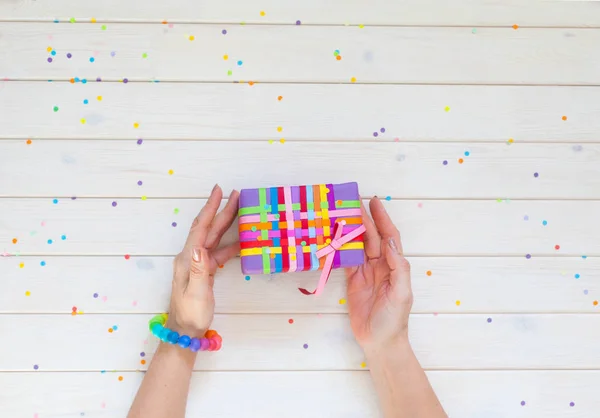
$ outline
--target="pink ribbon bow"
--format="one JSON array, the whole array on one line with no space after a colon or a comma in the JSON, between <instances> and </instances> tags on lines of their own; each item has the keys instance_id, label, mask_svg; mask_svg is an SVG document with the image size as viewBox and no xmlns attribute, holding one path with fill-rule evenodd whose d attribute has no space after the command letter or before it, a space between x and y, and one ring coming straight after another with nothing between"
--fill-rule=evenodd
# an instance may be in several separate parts
<instances>
[{"instance_id":1,"label":"pink ribbon bow","mask_svg":"<svg viewBox=\"0 0 600 418\"><path fill-rule=\"evenodd\" d=\"M335 254L341 247L343 245L351 241L365 232L366 228L362 225L342 237L343 226L347 223L344 220L336 222L333 238L329 244L317 251L316 255L319 260L322 256L327 256L323 268L322 273L315 291L310 292L302 288L298 288L304 295L319 295L323 290L329 278L331 272Z\"/></svg>"}]
</instances>

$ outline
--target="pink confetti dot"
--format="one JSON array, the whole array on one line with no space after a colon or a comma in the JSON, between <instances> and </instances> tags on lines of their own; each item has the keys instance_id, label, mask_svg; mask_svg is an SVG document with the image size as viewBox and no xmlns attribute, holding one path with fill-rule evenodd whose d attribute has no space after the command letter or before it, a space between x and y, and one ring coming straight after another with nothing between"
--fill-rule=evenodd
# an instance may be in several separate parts
<instances>
[{"instance_id":1,"label":"pink confetti dot","mask_svg":"<svg viewBox=\"0 0 600 418\"><path fill-rule=\"evenodd\" d=\"M422 208L423 206L423 204L421 203L419 203L417 204L418 208Z\"/></svg>"},{"instance_id":2,"label":"pink confetti dot","mask_svg":"<svg viewBox=\"0 0 600 418\"><path fill-rule=\"evenodd\" d=\"M137 306L138 302L137 301L133 301L132 304L134 307Z\"/></svg>"},{"instance_id":3,"label":"pink confetti dot","mask_svg":"<svg viewBox=\"0 0 600 418\"><path fill-rule=\"evenodd\" d=\"M108 298L106 297L108 296L102 296L103 303L104 302L106 302Z\"/></svg>"}]
</instances>

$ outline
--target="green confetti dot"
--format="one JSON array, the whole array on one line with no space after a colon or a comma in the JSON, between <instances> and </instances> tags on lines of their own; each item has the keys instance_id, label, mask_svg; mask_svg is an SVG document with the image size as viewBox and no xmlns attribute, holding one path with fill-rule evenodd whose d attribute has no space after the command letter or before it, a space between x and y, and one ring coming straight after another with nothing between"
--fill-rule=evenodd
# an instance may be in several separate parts
<instances>
[{"instance_id":1,"label":"green confetti dot","mask_svg":"<svg viewBox=\"0 0 600 418\"><path fill-rule=\"evenodd\" d=\"M54 112L58 112L59 108L58 106L54 106L53 109Z\"/></svg>"},{"instance_id":2,"label":"green confetti dot","mask_svg":"<svg viewBox=\"0 0 600 418\"><path fill-rule=\"evenodd\" d=\"M76 21L74 17L70 18L70 23L75 23Z\"/></svg>"},{"instance_id":3,"label":"green confetti dot","mask_svg":"<svg viewBox=\"0 0 600 418\"><path fill-rule=\"evenodd\" d=\"M476 28L473 28L472 31L473 34L476 34L477 31Z\"/></svg>"},{"instance_id":4,"label":"green confetti dot","mask_svg":"<svg viewBox=\"0 0 600 418\"><path fill-rule=\"evenodd\" d=\"M143 53L142 56L143 58L147 58L148 56L148 54L147 53Z\"/></svg>"},{"instance_id":5,"label":"green confetti dot","mask_svg":"<svg viewBox=\"0 0 600 418\"><path fill-rule=\"evenodd\" d=\"M179 209L177 208L174 209L174 214L178 214L179 213Z\"/></svg>"},{"instance_id":6,"label":"green confetti dot","mask_svg":"<svg viewBox=\"0 0 600 418\"><path fill-rule=\"evenodd\" d=\"M232 75L232 70L228 70L227 75L230 76Z\"/></svg>"},{"instance_id":7,"label":"green confetti dot","mask_svg":"<svg viewBox=\"0 0 600 418\"><path fill-rule=\"evenodd\" d=\"M107 26L106 25L102 25L101 28L101 30L106 30L107 28Z\"/></svg>"}]
</instances>

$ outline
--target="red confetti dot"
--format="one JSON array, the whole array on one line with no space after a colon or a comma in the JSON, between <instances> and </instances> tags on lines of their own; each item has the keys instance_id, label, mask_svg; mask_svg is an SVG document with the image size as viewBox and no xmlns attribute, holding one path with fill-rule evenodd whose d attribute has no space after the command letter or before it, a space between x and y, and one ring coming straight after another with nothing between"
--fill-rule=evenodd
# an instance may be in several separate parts
<instances>
[{"instance_id":1,"label":"red confetti dot","mask_svg":"<svg viewBox=\"0 0 600 418\"><path fill-rule=\"evenodd\" d=\"M73 306L72 309L73 312L76 312L77 311L77 307Z\"/></svg>"},{"instance_id":2,"label":"red confetti dot","mask_svg":"<svg viewBox=\"0 0 600 418\"><path fill-rule=\"evenodd\" d=\"M290 319L288 320L289 324L293 324L294 322L294 320L292 319Z\"/></svg>"},{"instance_id":3,"label":"red confetti dot","mask_svg":"<svg viewBox=\"0 0 600 418\"><path fill-rule=\"evenodd\" d=\"M554 249L555 247L555 250L559 250L560 249L560 245L555 245Z\"/></svg>"},{"instance_id":4,"label":"red confetti dot","mask_svg":"<svg viewBox=\"0 0 600 418\"><path fill-rule=\"evenodd\" d=\"M128 254L127 254L123 257L127 260L131 259L130 258L130 255Z\"/></svg>"}]
</instances>

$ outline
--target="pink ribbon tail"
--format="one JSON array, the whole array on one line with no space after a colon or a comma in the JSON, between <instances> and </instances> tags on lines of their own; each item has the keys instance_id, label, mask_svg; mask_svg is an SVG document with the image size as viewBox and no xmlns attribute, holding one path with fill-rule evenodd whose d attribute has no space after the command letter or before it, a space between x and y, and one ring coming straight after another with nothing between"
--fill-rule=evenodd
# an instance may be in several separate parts
<instances>
[{"instance_id":1,"label":"pink ribbon tail","mask_svg":"<svg viewBox=\"0 0 600 418\"><path fill-rule=\"evenodd\" d=\"M312 293L303 288L299 288L300 292L306 295L317 295L321 294L330 276L333 264L335 254L341 247L343 245L351 241L365 232L366 228L362 225L347 234L342 236L343 227L346 223L345 221L336 222L334 236L330 244L320 249L316 254L318 259L324 256L326 256L325 262L322 271L317 287Z\"/></svg>"}]
</instances>

